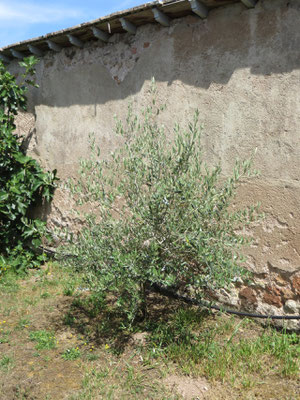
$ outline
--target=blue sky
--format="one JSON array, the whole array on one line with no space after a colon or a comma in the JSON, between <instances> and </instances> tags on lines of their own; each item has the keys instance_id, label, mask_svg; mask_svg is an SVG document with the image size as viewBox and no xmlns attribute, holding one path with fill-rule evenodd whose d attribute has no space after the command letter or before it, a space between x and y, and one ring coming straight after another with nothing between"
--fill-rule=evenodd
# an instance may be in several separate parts
<instances>
[{"instance_id":1,"label":"blue sky","mask_svg":"<svg viewBox=\"0 0 300 400\"><path fill-rule=\"evenodd\" d=\"M111 13L129 8L146 3L150 0L143 0L54 0L0 0L0 48L20 41L29 39L85 22L104 16Z\"/></svg>"}]
</instances>

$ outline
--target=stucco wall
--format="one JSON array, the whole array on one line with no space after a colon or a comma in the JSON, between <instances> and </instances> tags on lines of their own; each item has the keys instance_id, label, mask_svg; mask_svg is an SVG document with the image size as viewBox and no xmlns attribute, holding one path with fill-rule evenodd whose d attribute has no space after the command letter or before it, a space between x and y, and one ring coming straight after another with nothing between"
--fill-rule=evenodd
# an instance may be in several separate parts
<instances>
[{"instance_id":1,"label":"stucco wall","mask_svg":"<svg viewBox=\"0 0 300 400\"><path fill-rule=\"evenodd\" d=\"M140 27L136 35L115 34L106 45L97 40L86 44L84 49L70 48L57 53L49 52L38 65L37 72L40 89L31 91L30 102L35 121L30 121L35 130L29 146L30 152L40 159L47 168L57 168L61 177L74 173L79 158L88 152L88 133L95 132L104 155L112 150L116 144L113 115L126 116L128 100L133 100L138 107L146 103L150 79L155 76L159 91L159 98L167 104L168 109L163 122L172 127L175 120L184 124L198 107L204 125L203 144L206 160L212 164L220 160L225 174L231 170L236 157L248 157L256 147L255 165L261 172L261 177L250 185L245 183L241 189L238 201L245 204L260 201L266 216L265 221L249 233L256 239L249 251L248 267L256 274L256 284L249 288L241 287L239 292L223 293L222 301L249 309L271 313L299 313L300 277L300 146L299 138L300 120L300 3L296 0L261 0L255 9L248 10L241 3L212 10L205 21L194 15L172 21L169 29L154 24ZM68 200L58 195L48 219L58 223L59 218L64 219L64 210L68 208ZM20 128L23 120L29 121L28 116L20 117ZM11 70L18 71L14 64Z\"/></svg>"}]
</instances>

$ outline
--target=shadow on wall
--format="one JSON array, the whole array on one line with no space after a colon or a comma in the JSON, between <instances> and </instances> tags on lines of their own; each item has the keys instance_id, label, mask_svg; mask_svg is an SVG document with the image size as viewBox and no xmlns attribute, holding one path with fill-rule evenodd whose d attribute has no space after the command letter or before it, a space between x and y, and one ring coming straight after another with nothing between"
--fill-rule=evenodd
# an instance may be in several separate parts
<instances>
[{"instance_id":1,"label":"shadow on wall","mask_svg":"<svg viewBox=\"0 0 300 400\"><path fill-rule=\"evenodd\" d=\"M84 105L93 104L104 104L109 101L120 100L139 92L145 81L155 76L157 82L167 82L170 86L175 80L196 88L208 89L214 83L226 86L235 71L247 68L252 75L267 76L273 74L283 74L300 68L300 32L299 28L300 12L300 3L296 0L287 1L281 0L260 0L256 8L248 10L241 4L213 9L207 20L202 20L194 15L173 21L170 28L164 28L157 25L147 25L139 28L137 35L132 36L128 34L114 35L111 43L91 42L83 50L73 48L65 49L59 53L46 55L38 68L41 89L33 93L32 102L36 105L44 105L56 107L67 107L74 104Z\"/></svg>"}]
</instances>

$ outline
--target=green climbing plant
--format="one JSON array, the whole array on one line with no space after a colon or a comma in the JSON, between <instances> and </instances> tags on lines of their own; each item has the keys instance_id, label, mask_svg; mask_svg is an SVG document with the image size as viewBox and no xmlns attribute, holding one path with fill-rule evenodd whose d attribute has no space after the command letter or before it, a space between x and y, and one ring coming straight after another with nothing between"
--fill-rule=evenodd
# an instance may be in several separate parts
<instances>
[{"instance_id":1,"label":"green climbing plant","mask_svg":"<svg viewBox=\"0 0 300 400\"><path fill-rule=\"evenodd\" d=\"M56 171L44 172L38 162L24 153L21 144L22 139L15 132L15 119L20 109L26 111L27 100L26 95L29 86L38 87L34 81L35 71L35 66L38 61L35 57L28 57L18 64L25 69L20 84L15 78L0 61L0 274L8 268L12 268L17 271L24 271L29 267L36 266L46 258L43 254L37 255L36 250L39 246L44 233L45 223L38 219L29 218L29 210L40 200L50 201L55 187Z\"/></svg>"}]
</instances>

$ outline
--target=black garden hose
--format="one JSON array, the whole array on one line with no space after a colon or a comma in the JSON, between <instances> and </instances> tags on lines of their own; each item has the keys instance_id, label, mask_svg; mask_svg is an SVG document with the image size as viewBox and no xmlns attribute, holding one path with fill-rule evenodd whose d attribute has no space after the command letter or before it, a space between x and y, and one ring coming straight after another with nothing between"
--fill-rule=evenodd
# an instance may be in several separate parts
<instances>
[{"instance_id":1,"label":"black garden hose","mask_svg":"<svg viewBox=\"0 0 300 400\"><path fill-rule=\"evenodd\" d=\"M188 304L196 305L230 314L247 317L264 319L281 320L300 320L300 315L293 316L289 315L285 316L279 315L269 315L257 314L246 312L241 311L229 310L225 308L220 306L212 305L207 302L197 300L184 295L181 295L173 291L168 288L158 284L159 283L151 283L151 287L154 291L163 295L169 297L180 300Z\"/></svg>"},{"instance_id":2,"label":"black garden hose","mask_svg":"<svg viewBox=\"0 0 300 400\"><path fill-rule=\"evenodd\" d=\"M258 314L241 311L230 310L225 308L221 306L213 305L208 302L200 301L177 293L168 288L157 283L150 283L150 289L158 293L171 298L175 299L180 300L188 304L205 307L206 308L215 310L229 314L252 318L266 319L275 320L300 320L300 315L294 315L296 316L288 315L268 315ZM40 247L40 249L46 252L46 254L54 256L57 254L55 250ZM64 254L63 257L77 257L76 255L68 254Z\"/></svg>"}]
</instances>

